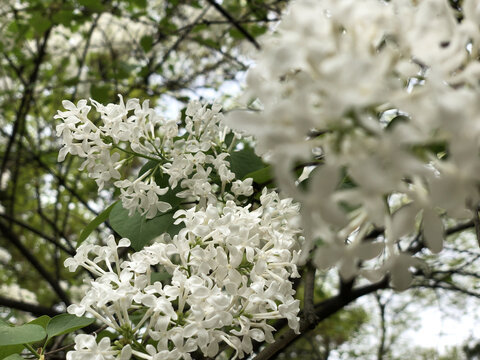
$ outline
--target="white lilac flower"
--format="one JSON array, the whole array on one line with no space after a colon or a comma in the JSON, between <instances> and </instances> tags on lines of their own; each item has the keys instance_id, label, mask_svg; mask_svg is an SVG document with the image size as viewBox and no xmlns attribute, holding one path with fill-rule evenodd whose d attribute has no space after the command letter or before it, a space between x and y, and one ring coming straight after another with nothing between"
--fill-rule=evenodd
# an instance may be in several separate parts
<instances>
[{"instance_id":1,"label":"white lilac flower","mask_svg":"<svg viewBox=\"0 0 480 360\"><path fill-rule=\"evenodd\" d=\"M226 144L226 135L231 131L222 124L223 118L218 103L208 108L193 100L187 107L184 129L179 129L177 121L163 119L150 108L147 100L142 104L136 99L131 99L125 104L121 95L119 104L109 104L105 106L94 100L90 100L102 119L98 127L88 118L91 109L86 100L80 100L77 105L67 101L62 102L67 111L59 111L55 118L63 121L57 127L57 136L62 136L63 146L59 154L58 160L63 161L68 153L84 159L80 169L85 169L96 182L100 191L105 185L113 181L113 185L120 189L123 207L132 215L137 212L150 219L171 209L171 205L159 199L170 189L181 187L176 196L203 203L215 203L217 198L222 197L226 185L235 179L235 175L230 169L229 156L230 144ZM148 162L151 167L136 179L121 179L120 169L128 164L133 156ZM212 186L217 178L221 179L219 186ZM242 193L250 193L249 187L242 188ZM165 177L161 184L156 182ZM170 187L166 187L167 180Z\"/></svg>"},{"instance_id":2,"label":"white lilac flower","mask_svg":"<svg viewBox=\"0 0 480 360\"><path fill-rule=\"evenodd\" d=\"M129 360L131 357L132 351L130 345L124 346L121 351L115 349L111 346L109 337L102 338L97 344L94 335L80 334L75 337L75 343L74 350L67 353L66 360L92 360L90 359L99 360Z\"/></svg>"},{"instance_id":3,"label":"white lilac flower","mask_svg":"<svg viewBox=\"0 0 480 360\"><path fill-rule=\"evenodd\" d=\"M204 208L180 210L175 214L176 222L186 225L173 239L164 234L153 244L129 256L127 260L119 259L118 248L130 245L126 238L117 243L110 236L106 246L82 245L78 254L64 263L73 270L78 266L96 270L98 278L90 282L89 287L80 303L68 306L68 312L78 315L89 313L127 338L132 336L139 342L146 333L156 342L156 347L141 348L132 343L131 353L146 359L190 359L192 352L198 349L206 356L216 356L222 342L234 347L238 358L253 351L252 341L273 341L272 330L265 320L285 318L295 331L299 330L299 300L295 300L290 276L299 276L296 267L299 234L298 205L287 199L280 199L277 193L265 190L260 199L260 206L254 210L237 205L232 201L216 206L211 204ZM109 359L119 355L104 341L94 346L91 338L78 338L75 350L68 357L72 360L82 359L87 353ZM151 275L154 270L170 274L161 281L151 282ZM142 316L134 318L136 313Z\"/></svg>"},{"instance_id":4,"label":"white lilac flower","mask_svg":"<svg viewBox=\"0 0 480 360\"><path fill-rule=\"evenodd\" d=\"M244 196L249 196L253 194L253 189L252 184L253 180L252 178L248 178L244 180L237 180L233 182L232 181L232 186L231 191L237 196L243 195Z\"/></svg>"}]
</instances>

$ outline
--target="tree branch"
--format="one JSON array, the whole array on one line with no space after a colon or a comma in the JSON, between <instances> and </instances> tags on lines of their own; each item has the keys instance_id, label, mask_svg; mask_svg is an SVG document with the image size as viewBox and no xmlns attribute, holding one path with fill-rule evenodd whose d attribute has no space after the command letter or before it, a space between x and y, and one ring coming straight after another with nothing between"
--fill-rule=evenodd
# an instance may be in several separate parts
<instances>
[{"instance_id":1,"label":"tree branch","mask_svg":"<svg viewBox=\"0 0 480 360\"><path fill-rule=\"evenodd\" d=\"M316 317L314 303L315 280L315 276L316 268L309 262L308 262L305 269L304 297L303 318L312 324L316 322Z\"/></svg>"},{"instance_id":2,"label":"tree branch","mask_svg":"<svg viewBox=\"0 0 480 360\"><path fill-rule=\"evenodd\" d=\"M22 126L30 106L30 102L34 92L40 66L46 53L46 47L52 27L50 27L45 32L42 43L38 51L38 55L35 61L35 66L28 80L28 85L25 89L19 108L17 112L17 116L10 136L7 145L2 161L0 169L0 177L5 171L15 138L17 133Z\"/></svg>"},{"instance_id":3,"label":"tree branch","mask_svg":"<svg viewBox=\"0 0 480 360\"><path fill-rule=\"evenodd\" d=\"M237 21L220 5L214 0L208 0L206 1L210 4L220 13L240 32L252 43L257 50L260 50L260 46L253 36Z\"/></svg>"},{"instance_id":4,"label":"tree branch","mask_svg":"<svg viewBox=\"0 0 480 360\"><path fill-rule=\"evenodd\" d=\"M68 249L53 238L52 238L38 230L27 224L23 222L9 216L5 214L0 213L0 217L2 217L6 219L10 222L14 223L19 226L26 229L44 239L51 243L62 250L68 254L72 256L74 256L76 252L73 250Z\"/></svg>"},{"instance_id":5,"label":"tree branch","mask_svg":"<svg viewBox=\"0 0 480 360\"><path fill-rule=\"evenodd\" d=\"M0 296L0 306L5 307L12 308L14 309L31 313L33 315L38 316L47 315L52 317L62 313L52 308L49 308L41 305L29 303L24 302L15 300Z\"/></svg>"},{"instance_id":6,"label":"tree branch","mask_svg":"<svg viewBox=\"0 0 480 360\"><path fill-rule=\"evenodd\" d=\"M20 252L30 263L42 276L50 285L57 295L66 305L70 305L70 301L67 295L60 286L59 284L37 259L21 242L17 235L12 232L7 225L0 221L0 230L3 234Z\"/></svg>"}]
</instances>

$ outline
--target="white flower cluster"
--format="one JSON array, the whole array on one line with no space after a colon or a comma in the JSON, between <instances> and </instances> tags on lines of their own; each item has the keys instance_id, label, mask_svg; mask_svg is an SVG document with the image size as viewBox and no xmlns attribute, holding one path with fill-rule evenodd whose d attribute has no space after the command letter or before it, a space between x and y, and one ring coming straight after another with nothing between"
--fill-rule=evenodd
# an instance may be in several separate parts
<instances>
[{"instance_id":1,"label":"white flower cluster","mask_svg":"<svg viewBox=\"0 0 480 360\"><path fill-rule=\"evenodd\" d=\"M383 253L371 275L381 276L388 272L396 289L405 289L411 281L409 268L416 263L403 246L421 230L426 246L433 252L440 252L443 246L442 216L458 219L472 218L480 199L480 101L480 63L478 59L480 40L480 8L476 0L463 0L461 16L444 0L365 0L299 0L293 2L276 31L265 40L255 66L249 71L245 96L247 101L258 99L261 110L247 114L243 111L233 115L227 124L255 136L258 142L258 152L264 154L275 167L277 181L282 190L300 202L307 239L303 261L315 244L321 243L315 254L316 264L322 268L338 265L343 279L350 279L361 272L358 265ZM298 188L291 169L300 164L317 162L306 190ZM370 243L365 238L372 228L385 229L385 237L377 239L378 243ZM402 197L400 209L392 206L392 197Z\"/></svg>"},{"instance_id":2,"label":"white flower cluster","mask_svg":"<svg viewBox=\"0 0 480 360\"><path fill-rule=\"evenodd\" d=\"M202 107L198 101L192 101L187 107L184 127L179 128L176 120L165 120L152 109L146 100L141 106L138 99L129 99L126 104L120 96L120 103L105 106L93 100L91 102L100 114L101 125L97 126L88 116L91 109L86 100L80 100L77 105L65 100L62 104L68 111L59 111L55 117L60 119L64 122L56 127L57 136L62 136L63 144L57 160L63 161L67 153L86 159L79 169L86 169L90 177L96 180L100 191L109 180L116 180L113 184L121 190L120 196L124 208L128 209L131 216L137 210L149 219L172 208L171 204L161 200L161 196L166 194L169 188L175 188L179 185L183 190L177 193L178 197L189 198L202 204L215 203L217 197L223 198L224 191L236 176L230 170L230 164L226 158L235 142L232 137L227 147L226 136L231 131L220 123L224 116L219 112L221 107L217 104L207 109L206 105ZM150 161L151 167L135 180L121 179L120 168L135 159L142 158ZM249 196L254 192L248 181L237 180L232 189L234 196L244 195ZM216 187L211 179L220 178L221 185ZM166 178L161 185L155 180Z\"/></svg>"},{"instance_id":3,"label":"white flower cluster","mask_svg":"<svg viewBox=\"0 0 480 360\"><path fill-rule=\"evenodd\" d=\"M210 204L202 209L179 210L175 215L177 223L183 222L186 226L171 240L167 234L162 236L154 244L130 255L128 261L119 259L116 248L130 245L129 239L122 239L117 245L112 235L104 247L84 243L79 247L75 256L64 263L73 271L81 265L97 276L81 303L69 306L68 311L79 316L88 312L123 336L114 347L102 339L98 346L91 338L77 339L77 347L68 356L68 360L81 360L85 354L98 354L98 359L124 358L128 353L143 359L164 360L191 359L191 353L199 349L205 356L214 357L219 351L221 342L235 349L235 359L253 351L252 340L272 342L274 328L267 323L268 319L286 318L291 328L299 332L299 301L293 298L294 292L289 277L299 277L296 267L298 240L298 207L288 199L279 200L278 193L263 191L258 208L241 207L229 200L222 208ZM159 272L164 275L162 281L152 281Z\"/></svg>"}]
</instances>

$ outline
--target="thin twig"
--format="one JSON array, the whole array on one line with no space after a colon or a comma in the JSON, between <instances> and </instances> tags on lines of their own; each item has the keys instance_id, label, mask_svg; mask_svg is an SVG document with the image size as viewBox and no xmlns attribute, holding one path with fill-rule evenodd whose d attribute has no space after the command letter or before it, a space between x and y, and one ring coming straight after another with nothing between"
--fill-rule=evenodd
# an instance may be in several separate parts
<instances>
[{"instance_id":1,"label":"thin twig","mask_svg":"<svg viewBox=\"0 0 480 360\"><path fill-rule=\"evenodd\" d=\"M479 217L478 208L476 208L472 211L474 212L473 220L477 242L480 248L480 221Z\"/></svg>"},{"instance_id":2,"label":"thin twig","mask_svg":"<svg viewBox=\"0 0 480 360\"><path fill-rule=\"evenodd\" d=\"M20 252L26 259L50 285L59 298L67 305L69 305L70 301L67 295L64 291L60 286L60 285L45 268L41 262L36 258L20 240L15 233L13 233L9 226L0 221L0 230L4 237L8 239Z\"/></svg>"},{"instance_id":3,"label":"thin twig","mask_svg":"<svg viewBox=\"0 0 480 360\"><path fill-rule=\"evenodd\" d=\"M239 31L254 45L257 50L260 50L261 47L252 35L237 21L220 5L214 0L208 0L206 1L210 4L220 13Z\"/></svg>"}]
</instances>

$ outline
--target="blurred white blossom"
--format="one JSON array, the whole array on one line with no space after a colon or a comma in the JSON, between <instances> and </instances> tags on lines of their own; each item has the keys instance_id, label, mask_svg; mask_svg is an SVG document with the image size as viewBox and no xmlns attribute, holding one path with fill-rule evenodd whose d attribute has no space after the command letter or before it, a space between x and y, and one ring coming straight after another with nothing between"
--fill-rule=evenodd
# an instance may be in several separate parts
<instances>
[{"instance_id":1,"label":"blurred white blossom","mask_svg":"<svg viewBox=\"0 0 480 360\"><path fill-rule=\"evenodd\" d=\"M274 166L277 183L284 192L301 203L303 224L306 237L302 261L306 261L310 251L314 251L317 265L322 268L339 267L341 276L347 279L360 273L359 265L369 259L376 259L374 267L385 274L389 272L394 286L403 289L411 282L410 268L416 265L408 253L397 254L396 246L403 240L411 239L419 232L423 232L425 245L435 254L443 248L443 219L448 217L459 220L471 218L480 200L480 125L480 63L478 59L480 40L480 12L476 0L467 0L462 5L464 17L460 21L446 0L393 0L389 1L321 0L299 0L292 3L275 32L263 38L262 49L257 55L255 65L249 70L243 100L248 104L255 104L255 111L234 111L226 121L229 126L255 137L258 152ZM315 165L307 185L302 190L291 170L299 164ZM366 256L365 234L374 229L385 229L386 236L373 245L376 250ZM385 200L392 194L403 194L407 200L395 213Z\"/></svg>"}]
</instances>

